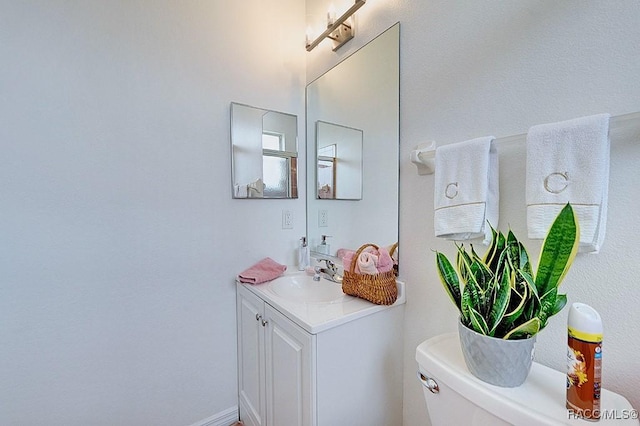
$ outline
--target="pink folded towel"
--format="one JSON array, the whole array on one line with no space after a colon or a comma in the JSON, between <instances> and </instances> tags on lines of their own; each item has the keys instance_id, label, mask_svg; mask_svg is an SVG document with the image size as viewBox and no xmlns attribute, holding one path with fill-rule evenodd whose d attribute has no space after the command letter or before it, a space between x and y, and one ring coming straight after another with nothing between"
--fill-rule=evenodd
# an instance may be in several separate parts
<instances>
[{"instance_id":1,"label":"pink folded towel","mask_svg":"<svg viewBox=\"0 0 640 426\"><path fill-rule=\"evenodd\" d=\"M377 266L378 260L378 256L370 252L363 251L359 256L357 260L357 264L358 268L362 274L374 275L378 273Z\"/></svg>"},{"instance_id":2,"label":"pink folded towel","mask_svg":"<svg viewBox=\"0 0 640 426\"><path fill-rule=\"evenodd\" d=\"M350 270L351 265L355 256L356 252L351 250L345 249L340 249L342 256L343 266L345 270ZM371 246L367 246L360 255L364 253L368 253L377 254L377 252L375 248ZM357 260L356 262L354 272L357 273L361 273Z\"/></svg>"},{"instance_id":3,"label":"pink folded towel","mask_svg":"<svg viewBox=\"0 0 640 426\"><path fill-rule=\"evenodd\" d=\"M343 266L345 270L350 270L351 265L356 252L354 251L348 250L344 250L341 257L343 262ZM354 272L356 273L360 272L357 269L357 263L356 265L356 269L354 269Z\"/></svg>"},{"instance_id":4,"label":"pink folded towel","mask_svg":"<svg viewBox=\"0 0 640 426\"><path fill-rule=\"evenodd\" d=\"M239 274L239 280L243 283L258 284L275 279L281 275L286 270L286 266L279 263L268 257L263 259L254 265Z\"/></svg>"},{"instance_id":5,"label":"pink folded towel","mask_svg":"<svg viewBox=\"0 0 640 426\"><path fill-rule=\"evenodd\" d=\"M364 249L356 261L355 264L354 272L360 274L372 274L388 272L393 270L395 262L391 256L388 249L382 247L377 250L371 246ZM349 270L354 259L356 252L349 250L341 249L343 254L342 259L345 270Z\"/></svg>"},{"instance_id":6,"label":"pink folded towel","mask_svg":"<svg viewBox=\"0 0 640 426\"><path fill-rule=\"evenodd\" d=\"M389 271L393 270L394 262L389 253L387 249L381 247L378 251L379 254L378 257L377 269L379 273L389 272Z\"/></svg>"},{"instance_id":7,"label":"pink folded towel","mask_svg":"<svg viewBox=\"0 0 640 426\"><path fill-rule=\"evenodd\" d=\"M341 258L341 259L345 257L344 256L351 252L351 253L355 253L353 251L348 249L343 248L339 248L336 253L336 257Z\"/></svg>"}]
</instances>

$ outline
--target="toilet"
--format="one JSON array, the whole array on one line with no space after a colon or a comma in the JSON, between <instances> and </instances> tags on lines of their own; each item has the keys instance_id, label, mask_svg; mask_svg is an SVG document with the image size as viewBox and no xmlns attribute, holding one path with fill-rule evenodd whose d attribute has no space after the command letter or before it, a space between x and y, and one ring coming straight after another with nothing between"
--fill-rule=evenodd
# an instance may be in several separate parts
<instances>
[{"instance_id":1,"label":"toilet","mask_svg":"<svg viewBox=\"0 0 640 426\"><path fill-rule=\"evenodd\" d=\"M419 365L418 378L421 382L432 426L451 425L485 425L489 426L508 425L538 426L543 425L640 425L637 412L623 396L603 389L601 393L601 407L602 417L598 423L572 417L565 406L566 398L566 374L560 372L534 362L530 374L521 386L513 388L505 388L492 385L479 380L468 371L461 351L457 332L434 337L420 344L416 351L416 359Z\"/></svg>"}]
</instances>

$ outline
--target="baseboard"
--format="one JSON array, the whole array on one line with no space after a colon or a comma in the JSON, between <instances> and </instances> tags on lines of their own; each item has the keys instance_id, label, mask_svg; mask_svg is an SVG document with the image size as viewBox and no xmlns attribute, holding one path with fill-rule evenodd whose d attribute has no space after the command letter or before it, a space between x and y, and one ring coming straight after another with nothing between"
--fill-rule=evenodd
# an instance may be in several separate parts
<instances>
[{"instance_id":1,"label":"baseboard","mask_svg":"<svg viewBox=\"0 0 640 426\"><path fill-rule=\"evenodd\" d=\"M190 426L229 426L233 424L238 421L239 415L237 406L235 406L223 411L216 414L210 417L197 422Z\"/></svg>"}]
</instances>

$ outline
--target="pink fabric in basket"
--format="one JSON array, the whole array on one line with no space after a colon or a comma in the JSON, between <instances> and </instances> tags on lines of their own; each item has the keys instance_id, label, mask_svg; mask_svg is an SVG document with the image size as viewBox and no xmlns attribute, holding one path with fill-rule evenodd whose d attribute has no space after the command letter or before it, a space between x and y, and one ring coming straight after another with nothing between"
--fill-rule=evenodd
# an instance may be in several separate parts
<instances>
[{"instance_id":1,"label":"pink fabric in basket","mask_svg":"<svg viewBox=\"0 0 640 426\"><path fill-rule=\"evenodd\" d=\"M389 271L393 270L394 262L389 253L388 249L380 247L379 252L377 268L379 273L389 272Z\"/></svg>"},{"instance_id":2,"label":"pink fabric in basket","mask_svg":"<svg viewBox=\"0 0 640 426\"><path fill-rule=\"evenodd\" d=\"M239 278L240 282L254 284L258 284L275 279L284 273L286 266L279 263L268 257L263 259L254 265L239 274Z\"/></svg>"},{"instance_id":3,"label":"pink fabric in basket","mask_svg":"<svg viewBox=\"0 0 640 426\"><path fill-rule=\"evenodd\" d=\"M362 252L356 262L354 272L357 273L371 274L387 272L393 269L394 262L387 249L382 247L377 250L370 246ZM355 251L340 249L344 250L342 258L345 270L349 270L356 253ZM372 260L375 271L371 266Z\"/></svg>"}]
</instances>

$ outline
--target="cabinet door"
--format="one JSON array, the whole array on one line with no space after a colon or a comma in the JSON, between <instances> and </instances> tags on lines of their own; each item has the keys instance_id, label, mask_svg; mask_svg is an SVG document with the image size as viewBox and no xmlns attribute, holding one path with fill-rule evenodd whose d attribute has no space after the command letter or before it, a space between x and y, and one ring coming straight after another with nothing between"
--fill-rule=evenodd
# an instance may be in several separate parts
<instances>
[{"instance_id":1,"label":"cabinet door","mask_svg":"<svg viewBox=\"0 0 640 426\"><path fill-rule=\"evenodd\" d=\"M265 303L265 317L268 321L266 328L265 352L266 358L267 388L266 393L268 426L312 426L316 424L315 417L315 361L313 348L315 337L307 333L270 306Z\"/></svg>"},{"instance_id":2,"label":"cabinet door","mask_svg":"<svg viewBox=\"0 0 640 426\"><path fill-rule=\"evenodd\" d=\"M266 383L264 351L264 327L262 323L264 316L264 302L259 298L249 291L239 286L237 292L238 359L238 393L240 413L240 418L249 426L266 426L266 398L265 391Z\"/></svg>"}]
</instances>

